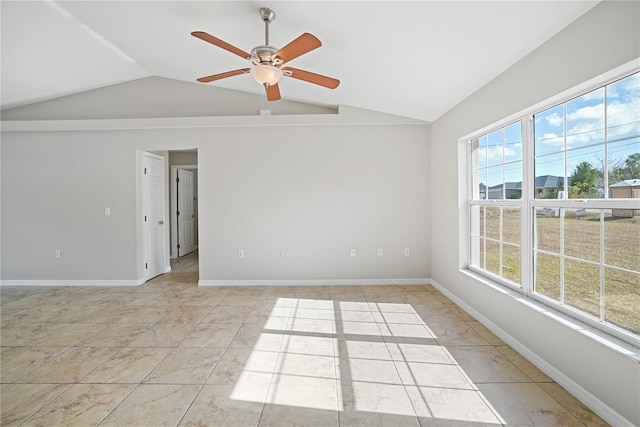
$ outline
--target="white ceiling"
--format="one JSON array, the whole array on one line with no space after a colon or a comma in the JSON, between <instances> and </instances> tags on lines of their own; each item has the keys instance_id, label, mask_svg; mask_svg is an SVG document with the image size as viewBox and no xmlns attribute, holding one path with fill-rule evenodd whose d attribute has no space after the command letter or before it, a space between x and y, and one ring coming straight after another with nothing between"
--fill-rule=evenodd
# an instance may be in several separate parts
<instances>
[{"instance_id":1,"label":"white ceiling","mask_svg":"<svg viewBox=\"0 0 640 427\"><path fill-rule=\"evenodd\" d=\"M1 93L2 109L10 108L152 75L191 82L199 77L249 66L248 61L189 35L193 30L205 31L246 51L264 43L264 26L259 15L260 6L272 8L278 15L270 27L270 44L280 48L304 32L312 33L322 41L322 47L292 61L287 65L341 79L341 84L335 91L286 77L279 85L284 99L331 106L348 105L428 121L434 120L519 60L594 6L595 1L468 1L407 1L278 1L194 1L70 1L3 1L1 5ZM240 75L208 84L253 93L263 93L263 89L248 75Z\"/></svg>"}]
</instances>

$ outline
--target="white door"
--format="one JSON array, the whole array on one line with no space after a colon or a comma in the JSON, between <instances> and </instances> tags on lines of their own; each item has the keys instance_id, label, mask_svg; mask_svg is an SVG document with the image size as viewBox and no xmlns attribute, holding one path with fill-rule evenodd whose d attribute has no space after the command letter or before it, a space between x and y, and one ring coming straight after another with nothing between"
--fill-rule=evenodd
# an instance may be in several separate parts
<instances>
[{"instance_id":1,"label":"white door","mask_svg":"<svg viewBox=\"0 0 640 427\"><path fill-rule=\"evenodd\" d=\"M144 153L143 158L143 193L144 249L144 277L146 281L164 272L163 271L164 229L164 219L163 215L164 203L164 159L160 156L154 155L150 153Z\"/></svg>"},{"instance_id":2,"label":"white door","mask_svg":"<svg viewBox=\"0 0 640 427\"><path fill-rule=\"evenodd\" d=\"M193 204L194 196L194 189L193 172L182 169L178 169L178 208L177 212L178 232L178 257L183 256L195 250L195 233L194 208Z\"/></svg>"}]
</instances>

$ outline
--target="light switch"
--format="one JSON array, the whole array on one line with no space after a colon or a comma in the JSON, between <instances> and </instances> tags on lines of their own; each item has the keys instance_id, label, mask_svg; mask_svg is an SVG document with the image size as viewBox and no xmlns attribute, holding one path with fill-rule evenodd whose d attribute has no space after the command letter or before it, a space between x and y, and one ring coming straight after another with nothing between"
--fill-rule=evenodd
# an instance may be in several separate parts
<instances>
[{"instance_id":1,"label":"light switch","mask_svg":"<svg viewBox=\"0 0 640 427\"><path fill-rule=\"evenodd\" d=\"M105 216L109 216L111 215L111 211L110 208L105 208L104 210L104 214Z\"/></svg>"}]
</instances>

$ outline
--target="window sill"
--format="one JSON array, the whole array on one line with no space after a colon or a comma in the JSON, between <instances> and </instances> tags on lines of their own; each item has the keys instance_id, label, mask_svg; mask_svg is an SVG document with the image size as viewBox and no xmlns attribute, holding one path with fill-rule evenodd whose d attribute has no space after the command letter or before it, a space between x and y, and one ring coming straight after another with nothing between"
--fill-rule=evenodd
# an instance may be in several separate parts
<instances>
[{"instance_id":1,"label":"window sill","mask_svg":"<svg viewBox=\"0 0 640 427\"><path fill-rule=\"evenodd\" d=\"M468 269L464 268L459 271L469 277L496 291L509 296L520 303L541 314L551 318L574 331L592 339L612 350L640 364L640 348L589 325L581 321L533 299L516 290L493 281L487 277Z\"/></svg>"}]
</instances>

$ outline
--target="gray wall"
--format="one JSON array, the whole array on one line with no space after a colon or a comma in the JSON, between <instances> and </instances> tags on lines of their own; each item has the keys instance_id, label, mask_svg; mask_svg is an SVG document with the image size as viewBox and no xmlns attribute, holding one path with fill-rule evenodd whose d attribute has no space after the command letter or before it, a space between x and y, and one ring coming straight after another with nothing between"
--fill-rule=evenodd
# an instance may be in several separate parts
<instances>
[{"instance_id":1,"label":"gray wall","mask_svg":"<svg viewBox=\"0 0 640 427\"><path fill-rule=\"evenodd\" d=\"M460 211L459 203L458 139L634 59L640 57L640 2L603 2L479 91L433 123L430 136L432 157L430 162L431 186L431 276L444 287L562 373L635 424L640 426L640 364L599 343L592 338L511 297L460 272L461 257L459 241Z\"/></svg>"},{"instance_id":2,"label":"gray wall","mask_svg":"<svg viewBox=\"0 0 640 427\"><path fill-rule=\"evenodd\" d=\"M140 207L136 186L136 158L141 150L164 151L198 148L200 280L268 280L429 278L429 246L428 171L424 161L428 156L428 127L424 125L380 124L379 115L369 122L312 125L304 116L292 117L289 126L256 118L252 126L233 127L221 126L173 129L13 132L2 133L2 280L58 279L135 280L141 277L140 228L136 221ZM411 247L411 257L403 257L404 247ZM385 248L382 259L376 256L377 247ZM54 258L55 248L63 250L61 259ZM359 251L354 259L348 255L351 247ZM237 258L238 249L245 249L245 259ZM111 217L104 216L104 207L111 207ZM290 257L280 257L280 251L287 251Z\"/></svg>"}]
</instances>

